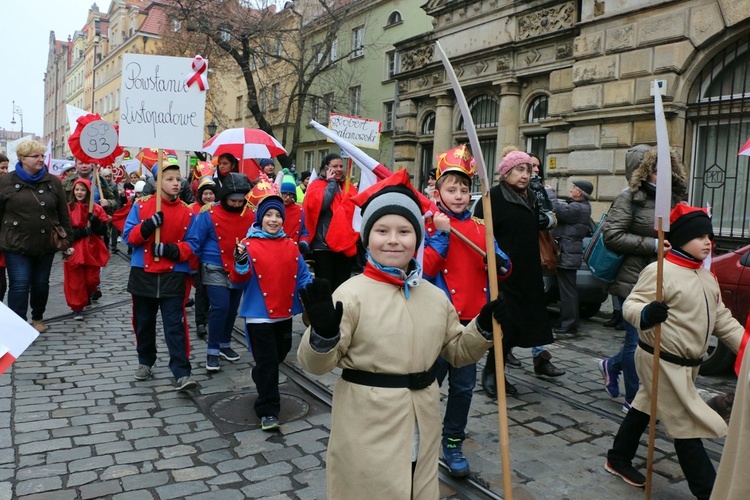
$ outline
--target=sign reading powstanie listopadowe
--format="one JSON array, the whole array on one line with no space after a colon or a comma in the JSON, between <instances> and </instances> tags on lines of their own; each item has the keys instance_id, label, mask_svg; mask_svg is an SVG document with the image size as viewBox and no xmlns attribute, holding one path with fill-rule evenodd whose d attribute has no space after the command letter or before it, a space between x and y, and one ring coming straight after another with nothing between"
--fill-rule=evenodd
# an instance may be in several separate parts
<instances>
[{"instance_id":1,"label":"sign reading powstanie listopadowe","mask_svg":"<svg viewBox=\"0 0 750 500\"><path fill-rule=\"evenodd\" d=\"M123 59L121 97L119 116L119 143L124 146L163 148L182 150L200 150L203 145L206 92L200 89L198 85L187 86L186 79L192 71L193 59L139 54L124 54Z\"/></svg>"},{"instance_id":2,"label":"sign reading powstanie listopadowe","mask_svg":"<svg viewBox=\"0 0 750 500\"><path fill-rule=\"evenodd\" d=\"M329 128L337 133L339 137L343 138L355 146L367 148L378 149L381 129L381 121L339 114L330 113L329 117ZM329 142L332 142L329 138Z\"/></svg>"}]
</instances>

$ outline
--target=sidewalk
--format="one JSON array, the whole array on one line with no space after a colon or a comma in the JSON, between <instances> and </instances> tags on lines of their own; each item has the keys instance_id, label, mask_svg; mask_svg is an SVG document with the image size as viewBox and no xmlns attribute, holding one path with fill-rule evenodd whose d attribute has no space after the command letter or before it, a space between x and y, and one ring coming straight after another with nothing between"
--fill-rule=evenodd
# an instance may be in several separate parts
<instances>
[{"instance_id":1,"label":"sidewalk","mask_svg":"<svg viewBox=\"0 0 750 500\"><path fill-rule=\"evenodd\" d=\"M102 275L103 307L86 313L85 322L72 321L62 295L62 267L57 260L53 269L51 298L47 317L67 315L49 323L50 331L42 335L0 380L0 499L27 499L110 498L114 499L231 498L325 499L325 456L331 413L282 377L282 433L271 434L260 431L251 407L255 387L250 378L251 356L242 344L233 346L243 357L236 363L223 362L221 372L209 376L203 367L206 343L193 337L193 376L201 386L190 394L175 393L162 339L154 379L139 383L132 377L137 364L130 318L130 297L126 292L128 265L121 257L114 256ZM621 419L621 403L605 398L593 353L615 351L622 341L613 330L602 328L601 321L586 321L580 338L551 347L556 363L569 373L558 380L540 380L533 376L528 349L515 350L524 367L509 371L511 381L519 387L519 396L508 399L513 480L517 498L642 498L643 492L604 472L604 456ZM496 403L485 396L478 385L473 401L465 449L474 474L499 494L501 488ZM657 438L653 498L687 499L691 496L675 458L672 442ZM733 386L731 377L705 381L715 390ZM296 319L294 342L288 361L295 363L296 346L303 327ZM332 388L338 376L333 372L317 379ZM641 446L635 465L645 470L645 445ZM720 454L723 441L705 443L711 453ZM193 331L193 310L187 309Z\"/></svg>"}]
</instances>

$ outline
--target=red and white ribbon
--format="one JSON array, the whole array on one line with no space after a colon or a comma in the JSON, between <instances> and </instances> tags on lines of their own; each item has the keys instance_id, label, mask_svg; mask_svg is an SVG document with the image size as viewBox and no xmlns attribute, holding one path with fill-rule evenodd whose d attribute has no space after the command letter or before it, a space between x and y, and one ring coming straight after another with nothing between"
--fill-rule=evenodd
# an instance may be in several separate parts
<instances>
[{"instance_id":1,"label":"red and white ribbon","mask_svg":"<svg viewBox=\"0 0 750 500\"><path fill-rule=\"evenodd\" d=\"M209 87L207 77L207 73L208 65L207 60L203 59L200 55L196 55L192 63L192 67L193 71L187 76L186 81L187 86L189 87L194 83L196 83L201 91L206 91Z\"/></svg>"}]
</instances>

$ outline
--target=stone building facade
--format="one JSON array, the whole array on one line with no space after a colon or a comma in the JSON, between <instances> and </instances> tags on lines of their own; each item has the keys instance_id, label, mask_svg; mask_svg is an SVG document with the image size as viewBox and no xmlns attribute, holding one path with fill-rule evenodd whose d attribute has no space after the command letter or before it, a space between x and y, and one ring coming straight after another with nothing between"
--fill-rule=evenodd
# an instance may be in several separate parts
<instances>
[{"instance_id":1,"label":"stone building facade","mask_svg":"<svg viewBox=\"0 0 750 500\"><path fill-rule=\"evenodd\" d=\"M401 60L395 142L395 166L408 168L420 185L437 154L468 140L447 76L433 47L438 39L451 60L470 105L486 163L496 167L502 148L511 144L541 157L547 181L562 194L568 194L571 177L589 179L595 186L593 201L595 216L605 211L614 197L625 187L624 159L627 149L637 143L655 144L654 108L650 88L653 80L662 81L670 141L690 170L690 202L696 205L713 205L715 232L736 246L750 237L746 215L750 206L748 157L737 157L738 149L750 136L750 3L746 0L616 0L546 1L478 0L470 1L430 0L422 7L433 19L433 31L395 44Z\"/></svg>"},{"instance_id":2,"label":"stone building facade","mask_svg":"<svg viewBox=\"0 0 750 500\"><path fill-rule=\"evenodd\" d=\"M66 98L66 75L71 62L71 55L72 44L70 40L66 41L57 40L52 30L49 37L49 48L47 65L44 78L44 89L45 93L44 108L44 143L50 141L53 158L62 158L67 148L67 115L65 106Z\"/></svg>"}]
</instances>

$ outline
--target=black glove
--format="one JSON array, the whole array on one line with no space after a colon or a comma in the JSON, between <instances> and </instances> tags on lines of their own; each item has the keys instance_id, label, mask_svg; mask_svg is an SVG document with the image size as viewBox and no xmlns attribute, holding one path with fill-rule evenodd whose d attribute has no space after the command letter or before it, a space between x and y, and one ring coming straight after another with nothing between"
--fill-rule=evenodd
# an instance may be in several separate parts
<instances>
[{"instance_id":1,"label":"black glove","mask_svg":"<svg viewBox=\"0 0 750 500\"><path fill-rule=\"evenodd\" d=\"M87 217L90 223L91 228L94 233L99 235L103 234L106 230L106 224L102 222L99 218L95 216L90 212Z\"/></svg>"},{"instance_id":2,"label":"black glove","mask_svg":"<svg viewBox=\"0 0 750 500\"><path fill-rule=\"evenodd\" d=\"M493 330L492 318L494 317L496 321L500 324L503 322L506 316L506 307L503 297L498 298L489 302L483 306L478 315L476 323L481 330L487 332L492 332Z\"/></svg>"},{"instance_id":3,"label":"black glove","mask_svg":"<svg viewBox=\"0 0 750 500\"><path fill-rule=\"evenodd\" d=\"M339 333L340 322L343 314L343 305L340 301L336 303L335 308L332 299L332 294L330 284L326 279L315 278L306 287L300 290L299 295L305 309L308 315L311 326L318 335L324 338L335 338Z\"/></svg>"},{"instance_id":4,"label":"black glove","mask_svg":"<svg viewBox=\"0 0 750 500\"><path fill-rule=\"evenodd\" d=\"M663 302L653 301L644 307L641 316L641 329L644 330L648 329L659 323L666 321L668 317L669 306Z\"/></svg>"},{"instance_id":5,"label":"black glove","mask_svg":"<svg viewBox=\"0 0 750 500\"><path fill-rule=\"evenodd\" d=\"M180 253L179 248L177 244L171 243L153 243L152 246L153 255L156 257L164 257L176 261L180 261Z\"/></svg>"},{"instance_id":6,"label":"black glove","mask_svg":"<svg viewBox=\"0 0 750 500\"><path fill-rule=\"evenodd\" d=\"M248 255L246 247L243 245L236 245L234 252L234 257L235 263L240 265L244 265L248 263Z\"/></svg>"},{"instance_id":7,"label":"black glove","mask_svg":"<svg viewBox=\"0 0 750 500\"><path fill-rule=\"evenodd\" d=\"M156 228L162 226L164 222L164 215L162 211L157 212L148 219L144 220L141 225L141 235L144 239L148 239L155 232Z\"/></svg>"},{"instance_id":8,"label":"black glove","mask_svg":"<svg viewBox=\"0 0 750 500\"><path fill-rule=\"evenodd\" d=\"M91 234L91 228L87 227L73 227L72 230L73 240L76 241L81 239Z\"/></svg>"}]
</instances>

